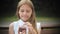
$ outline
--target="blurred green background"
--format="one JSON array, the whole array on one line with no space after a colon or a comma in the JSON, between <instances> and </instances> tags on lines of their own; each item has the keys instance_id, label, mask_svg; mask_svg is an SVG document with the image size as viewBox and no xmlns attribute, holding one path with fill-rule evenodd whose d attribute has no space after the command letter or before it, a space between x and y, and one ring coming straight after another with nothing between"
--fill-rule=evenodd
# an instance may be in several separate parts
<instances>
[{"instance_id":1,"label":"blurred green background","mask_svg":"<svg viewBox=\"0 0 60 34\"><path fill-rule=\"evenodd\" d=\"M60 14L58 10L59 10L58 6L57 2L58 3L56 0L32 0L33 3L35 8L36 16L37 21L48 21L52 20L50 21L54 20L52 21L56 20L60 20L60 15L58 14ZM15 14L16 12L17 5L20 0L1 0L0 4L1 2L0 11L0 16L1 14L0 18L0 22L6 22L4 21L8 22L18 20L18 19Z\"/></svg>"}]
</instances>

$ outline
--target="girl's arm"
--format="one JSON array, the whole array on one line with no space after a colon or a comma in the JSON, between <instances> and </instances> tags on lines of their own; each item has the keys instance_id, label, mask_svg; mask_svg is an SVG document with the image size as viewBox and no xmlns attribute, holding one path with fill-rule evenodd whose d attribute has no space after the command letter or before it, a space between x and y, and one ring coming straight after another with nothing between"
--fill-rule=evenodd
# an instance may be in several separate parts
<instances>
[{"instance_id":1,"label":"girl's arm","mask_svg":"<svg viewBox=\"0 0 60 34\"><path fill-rule=\"evenodd\" d=\"M32 24L31 24L28 22L25 23L28 25L29 32L30 30L31 34L37 34L36 30L33 28Z\"/></svg>"},{"instance_id":2,"label":"girl's arm","mask_svg":"<svg viewBox=\"0 0 60 34\"><path fill-rule=\"evenodd\" d=\"M38 34L36 30L32 27L30 31L32 34Z\"/></svg>"},{"instance_id":3,"label":"girl's arm","mask_svg":"<svg viewBox=\"0 0 60 34\"><path fill-rule=\"evenodd\" d=\"M9 34L14 34L13 28L13 24L12 22L9 26Z\"/></svg>"}]
</instances>

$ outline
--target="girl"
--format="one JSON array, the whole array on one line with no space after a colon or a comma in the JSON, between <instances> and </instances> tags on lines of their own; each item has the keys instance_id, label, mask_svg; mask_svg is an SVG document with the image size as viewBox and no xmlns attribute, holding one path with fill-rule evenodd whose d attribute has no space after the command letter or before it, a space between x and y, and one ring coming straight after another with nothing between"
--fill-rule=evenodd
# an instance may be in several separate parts
<instances>
[{"instance_id":1,"label":"girl","mask_svg":"<svg viewBox=\"0 0 60 34\"><path fill-rule=\"evenodd\" d=\"M35 23L36 25L35 16L35 12L34 7L31 1L29 0L21 0L18 4L16 14L18 16L19 20L14 22L9 25L9 34L34 34L38 34L36 28ZM29 33L27 33L27 32L28 32Z\"/></svg>"}]
</instances>

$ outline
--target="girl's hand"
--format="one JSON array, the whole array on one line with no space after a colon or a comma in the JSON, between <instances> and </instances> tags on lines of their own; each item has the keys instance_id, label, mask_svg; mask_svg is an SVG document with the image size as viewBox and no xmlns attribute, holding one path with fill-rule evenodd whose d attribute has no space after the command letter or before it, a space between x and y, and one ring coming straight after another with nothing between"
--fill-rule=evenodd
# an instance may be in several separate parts
<instances>
[{"instance_id":1,"label":"girl's hand","mask_svg":"<svg viewBox=\"0 0 60 34\"><path fill-rule=\"evenodd\" d=\"M26 24L29 30L32 34L37 34L37 33L33 27L31 23L27 22L26 23Z\"/></svg>"},{"instance_id":2,"label":"girl's hand","mask_svg":"<svg viewBox=\"0 0 60 34\"><path fill-rule=\"evenodd\" d=\"M26 22L26 24L29 30L32 30L33 28L32 24L28 22Z\"/></svg>"},{"instance_id":3,"label":"girl's hand","mask_svg":"<svg viewBox=\"0 0 60 34\"><path fill-rule=\"evenodd\" d=\"M28 22L26 22L22 27L22 28L26 28L27 25L28 28L30 32L33 28L32 24L31 24Z\"/></svg>"}]
</instances>

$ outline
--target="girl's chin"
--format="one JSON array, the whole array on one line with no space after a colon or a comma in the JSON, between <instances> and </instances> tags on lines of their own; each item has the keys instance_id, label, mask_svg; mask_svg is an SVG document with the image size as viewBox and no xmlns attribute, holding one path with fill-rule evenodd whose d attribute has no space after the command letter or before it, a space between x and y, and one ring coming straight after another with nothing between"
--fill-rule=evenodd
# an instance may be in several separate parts
<instances>
[{"instance_id":1,"label":"girl's chin","mask_svg":"<svg viewBox=\"0 0 60 34\"><path fill-rule=\"evenodd\" d=\"M25 19L21 19L25 22L29 21L26 19Z\"/></svg>"}]
</instances>

